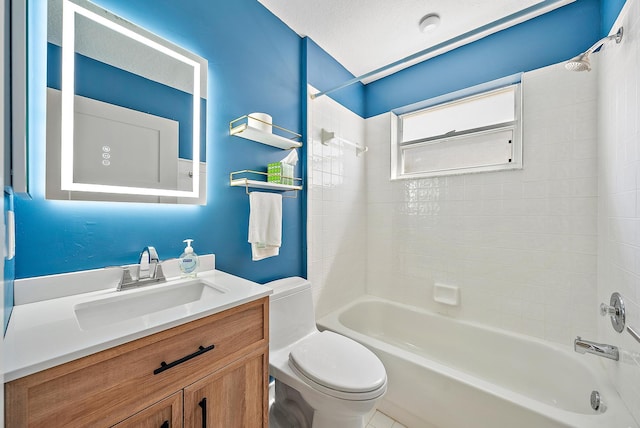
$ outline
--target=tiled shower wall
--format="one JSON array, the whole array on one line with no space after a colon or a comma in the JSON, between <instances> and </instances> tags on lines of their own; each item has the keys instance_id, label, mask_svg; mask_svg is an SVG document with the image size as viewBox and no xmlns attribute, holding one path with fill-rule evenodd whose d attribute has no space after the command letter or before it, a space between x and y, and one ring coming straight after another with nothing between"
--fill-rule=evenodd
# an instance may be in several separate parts
<instances>
[{"instance_id":1,"label":"tiled shower wall","mask_svg":"<svg viewBox=\"0 0 640 428\"><path fill-rule=\"evenodd\" d=\"M366 255L367 248L366 235L366 210L365 155L356 156L356 150L339 139L364 145L365 120L326 96L309 102L310 146L308 153L308 172L307 176L308 190L308 278L312 283L317 316L322 316L327 312L365 293ZM321 133L322 128L338 137L323 145Z\"/></svg>"},{"instance_id":2,"label":"tiled shower wall","mask_svg":"<svg viewBox=\"0 0 640 428\"><path fill-rule=\"evenodd\" d=\"M527 73L523 76L523 170L421 179L389 181L390 147L390 117L386 114L367 119L367 218L367 293L422 307L459 318L492 325L568 345L576 335L595 338L598 320L594 316L597 305L597 265L596 73L570 73L561 64ZM434 282L460 286L462 299L460 307L450 307L434 302L432 297Z\"/></svg>"},{"instance_id":3,"label":"tiled shower wall","mask_svg":"<svg viewBox=\"0 0 640 428\"><path fill-rule=\"evenodd\" d=\"M599 182L598 301L608 302L612 292L617 291L623 295L627 311L627 323L640 332L640 0L628 0L614 29L624 25L624 36L621 44L610 43L597 55L596 66L599 70L598 124L599 128L598 164ZM622 349L621 363L604 361L625 402L638 422L640 419L640 344L625 332L620 334L615 332L607 319L598 317L599 339Z\"/></svg>"},{"instance_id":4,"label":"tiled shower wall","mask_svg":"<svg viewBox=\"0 0 640 428\"><path fill-rule=\"evenodd\" d=\"M325 96L311 102L309 166L309 277L313 282L318 316L366 292L469 320L492 325L570 346L577 334L621 347L621 363L602 360L637 421L640 415L640 346L629 334L613 332L608 320L597 315L597 307L615 291L622 293L627 304L628 324L640 330L640 0L628 0L615 29L622 23L626 33L622 45L611 44L591 57L595 68L589 73L571 73L560 64L524 74L523 80L524 170L389 182L390 119L387 114L364 120ZM435 303L431 297L436 281L461 287L462 306L454 308ZM322 146L319 129L325 128L349 140L368 145L370 151L357 158L354 149L335 142Z\"/></svg>"}]
</instances>

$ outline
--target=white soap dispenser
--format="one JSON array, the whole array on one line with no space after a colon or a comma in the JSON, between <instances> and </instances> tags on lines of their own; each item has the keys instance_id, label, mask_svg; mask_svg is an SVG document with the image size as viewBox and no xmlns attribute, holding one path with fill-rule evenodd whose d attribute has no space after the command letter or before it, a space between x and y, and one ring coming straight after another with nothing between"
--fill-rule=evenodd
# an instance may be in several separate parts
<instances>
[{"instance_id":1,"label":"white soap dispenser","mask_svg":"<svg viewBox=\"0 0 640 428\"><path fill-rule=\"evenodd\" d=\"M183 253L180 256L178 260L179 267L182 273L182 277L196 277L199 264L199 260L197 255L191 246L193 239L186 239L182 242L188 243Z\"/></svg>"}]
</instances>

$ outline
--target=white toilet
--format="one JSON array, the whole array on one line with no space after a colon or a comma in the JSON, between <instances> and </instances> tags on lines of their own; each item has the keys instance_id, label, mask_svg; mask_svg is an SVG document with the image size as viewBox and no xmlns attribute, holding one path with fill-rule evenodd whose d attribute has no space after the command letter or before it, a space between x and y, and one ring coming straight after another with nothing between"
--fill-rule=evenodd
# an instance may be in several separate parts
<instances>
[{"instance_id":1,"label":"white toilet","mask_svg":"<svg viewBox=\"0 0 640 428\"><path fill-rule=\"evenodd\" d=\"M275 400L270 409L270 428L364 428L365 417L373 408L386 391L387 379L385 368L376 355L365 347L351 339L329 331L321 332L316 329L311 288L311 284L303 278L291 277L265 284L274 290L270 298L270 338L269 355L270 375L276 379L275 389Z\"/></svg>"}]
</instances>

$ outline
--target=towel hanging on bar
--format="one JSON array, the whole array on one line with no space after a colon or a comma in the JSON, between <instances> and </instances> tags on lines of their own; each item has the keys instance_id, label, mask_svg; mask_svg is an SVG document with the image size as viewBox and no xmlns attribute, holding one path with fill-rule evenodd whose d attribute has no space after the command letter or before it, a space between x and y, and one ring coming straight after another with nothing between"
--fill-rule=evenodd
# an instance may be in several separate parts
<instances>
[{"instance_id":1,"label":"towel hanging on bar","mask_svg":"<svg viewBox=\"0 0 640 428\"><path fill-rule=\"evenodd\" d=\"M278 255L281 244L282 230L282 195L273 193L261 192L249 192L250 208L248 238L248 242L251 243L252 255L252 260L255 261Z\"/></svg>"}]
</instances>

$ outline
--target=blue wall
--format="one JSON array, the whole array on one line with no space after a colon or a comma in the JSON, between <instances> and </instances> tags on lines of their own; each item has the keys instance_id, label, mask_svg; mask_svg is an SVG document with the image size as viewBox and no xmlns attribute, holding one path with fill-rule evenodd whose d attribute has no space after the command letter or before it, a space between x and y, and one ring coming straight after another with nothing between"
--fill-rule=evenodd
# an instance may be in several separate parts
<instances>
[{"instance_id":1,"label":"blue wall","mask_svg":"<svg viewBox=\"0 0 640 428\"><path fill-rule=\"evenodd\" d=\"M601 36L606 36L609 32L614 23L627 0L602 0L601 21Z\"/></svg>"},{"instance_id":2,"label":"blue wall","mask_svg":"<svg viewBox=\"0 0 640 428\"><path fill-rule=\"evenodd\" d=\"M308 83L318 90L323 91L336 87L354 77L351 73L320 47L311 39L307 37L302 41L305 45L307 74ZM362 117L365 115L365 86L361 83L356 83L345 88L327 95L339 103Z\"/></svg>"},{"instance_id":3,"label":"blue wall","mask_svg":"<svg viewBox=\"0 0 640 428\"><path fill-rule=\"evenodd\" d=\"M181 2L173 0L93 0L99 5L209 60L207 126L208 205L204 206L173 206L148 204L51 201L44 200L46 47L46 1L30 0L29 105L30 188L33 200L16 199L17 233L16 277L20 278L137 262L139 252L146 245L155 245L161 258L178 257L184 248L183 239L193 237L196 253L216 253L218 269L261 282L291 275L303 275L305 261L301 252L304 226L302 209L304 198L283 200L283 244L279 257L252 263L247 236L249 205L244 189L229 187L229 171L245 169L265 169L267 163L279 160L286 155L284 151L228 135L229 121L251 112L262 111L272 115L276 124L300 132L302 122L300 91L301 39L255 0L196 0Z\"/></svg>"},{"instance_id":4,"label":"blue wall","mask_svg":"<svg viewBox=\"0 0 640 428\"><path fill-rule=\"evenodd\" d=\"M423 62L371 83L365 86L366 117L371 117L410 104L520 72L528 71L566 60L589 48L600 36L600 0L577 0L577 1L536 18L507 29Z\"/></svg>"}]
</instances>

